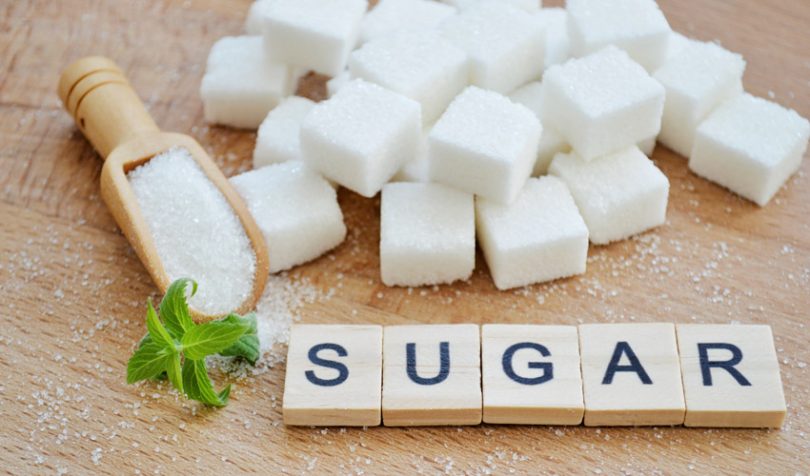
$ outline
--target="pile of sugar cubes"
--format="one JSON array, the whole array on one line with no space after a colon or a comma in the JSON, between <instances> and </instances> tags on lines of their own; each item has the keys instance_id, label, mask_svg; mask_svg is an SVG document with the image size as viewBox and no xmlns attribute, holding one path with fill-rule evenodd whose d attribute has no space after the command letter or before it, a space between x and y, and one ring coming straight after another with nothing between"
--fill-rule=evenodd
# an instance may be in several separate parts
<instances>
[{"instance_id":1,"label":"pile of sugar cubes","mask_svg":"<svg viewBox=\"0 0 810 476\"><path fill-rule=\"evenodd\" d=\"M655 0L568 0L565 8L542 8L540 0L380 0L370 7L366 0L257 0L248 13L245 36L222 38L211 49L201 89L207 121L235 127L258 129L253 170L232 179L266 236L272 271L281 271L316 258L344 241L346 231L335 188L344 187L368 198L381 193L381 281L390 286L420 286L466 280L474 270L477 240L497 288L508 289L585 273L589 243L602 246L665 224L670 182L649 158L657 142L688 158L689 169L764 207L800 165L810 134L810 123L793 111L743 92L744 58L716 44L692 40L672 31ZM311 71L329 76L329 99L318 103L294 95L299 78Z\"/></svg>"}]
</instances>

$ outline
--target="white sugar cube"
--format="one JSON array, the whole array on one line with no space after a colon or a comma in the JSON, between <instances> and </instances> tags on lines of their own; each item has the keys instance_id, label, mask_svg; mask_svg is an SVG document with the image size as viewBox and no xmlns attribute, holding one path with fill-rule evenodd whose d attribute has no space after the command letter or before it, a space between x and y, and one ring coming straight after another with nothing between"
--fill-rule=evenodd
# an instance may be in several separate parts
<instances>
[{"instance_id":1,"label":"white sugar cube","mask_svg":"<svg viewBox=\"0 0 810 476\"><path fill-rule=\"evenodd\" d=\"M542 6L542 0L440 0L447 4L452 5L461 10L466 9L487 1L497 1L517 7L527 11L534 11L540 9Z\"/></svg>"},{"instance_id":2,"label":"white sugar cube","mask_svg":"<svg viewBox=\"0 0 810 476\"><path fill-rule=\"evenodd\" d=\"M389 286L415 286L441 284L469 278L475 266L475 225L473 196L438 184L404 183L393 183L385 186L382 193L380 254L382 281Z\"/></svg>"},{"instance_id":3,"label":"white sugar cube","mask_svg":"<svg viewBox=\"0 0 810 476\"><path fill-rule=\"evenodd\" d=\"M691 153L696 129L702 120L720 104L741 94L743 90L742 78L746 63L740 55L731 52L713 43L690 41L679 53L670 59L653 75L666 88L666 98L659 141L674 151L686 157Z\"/></svg>"},{"instance_id":4,"label":"white sugar cube","mask_svg":"<svg viewBox=\"0 0 810 476\"><path fill-rule=\"evenodd\" d=\"M290 78L287 90L285 96L289 96L294 95L297 93L299 83L301 79L309 73L309 70L306 68L295 66L289 67L290 73Z\"/></svg>"},{"instance_id":5,"label":"white sugar cube","mask_svg":"<svg viewBox=\"0 0 810 476\"><path fill-rule=\"evenodd\" d=\"M418 101L422 107L422 118L425 123L434 123L450 103L469 83L469 65L466 53L435 33L424 32L422 33L404 33L386 36L367 43L351 55L349 64L351 75L374 83Z\"/></svg>"},{"instance_id":6,"label":"white sugar cube","mask_svg":"<svg viewBox=\"0 0 810 476\"><path fill-rule=\"evenodd\" d=\"M299 135L302 121L314 106L316 104L308 99L296 96L290 96L269 113L259 128L253 155L253 168L259 168L270 164L294 160L301 160L301 155Z\"/></svg>"},{"instance_id":7,"label":"white sugar cube","mask_svg":"<svg viewBox=\"0 0 810 476\"><path fill-rule=\"evenodd\" d=\"M327 96L330 98L334 96L340 89L349 83L353 79L351 74L347 69L336 76L328 80L326 84L327 92Z\"/></svg>"},{"instance_id":8,"label":"white sugar cube","mask_svg":"<svg viewBox=\"0 0 810 476\"><path fill-rule=\"evenodd\" d=\"M300 142L304 161L333 181L366 197L373 197L391 177L408 161L416 156L422 131L422 123L419 103L361 79L355 79L343 88L333 97L316 105L305 118L301 128Z\"/></svg>"},{"instance_id":9,"label":"white sugar cube","mask_svg":"<svg viewBox=\"0 0 810 476\"><path fill-rule=\"evenodd\" d=\"M560 64L566 61L570 56L570 41L568 33L567 20L567 14L564 8L544 8L535 13L535 19L540 22L542 28L546 31L544 61L546 69L556 64Z\"/></svg>"},{"instance_id":10,"label":"white sugar cube","mask_svg":"<svg viewBox=\"0 0 810 476\"><path fill-rule=\"evenodd\" d=\"M628 52L632 58L651 72L655 71L666 59L671 30L667 20L654 0L567 0L566 5L569 17L568 25L571 42L572 53L576 56L583 56L600 50L608 45L614 45Z\"/></svg>"},{"instance_id":11,"label":"white sugar cube","mask_svg":"<svg viewBox=\"0 0 810 476\"><path fill-rule=\"evenodd\" d=\"M361 25L361 41L366 42L379 37L406 31L414 32L431 30L437 28L442 21L456 13L456 9L448 5L428 0L381 0L364 18Z\"/></svg>"},{"instance_id":12,"label":"white sugar cube","mask_svg":"<svg viewBox=\"0 0 810 476\"><path fill-rule=\"evenodd\" d=\"M677 55L688 45L693 41L687 37L678 32L672 31L669 38L666 60L668 60Z\"/></svg>"},{"instance_id":13,"label":"white sugar cube","mask_svg":"<svg viewBox=\"0 0 810 476\"><path fill-rule=\"evenodd\" d=\"M505 204L510 203L516 198L532 171L542 130L540 122L528 108L514 103L498 93L471 86L456 98L430 132L428 140L428 153L432 180Z\"/></svg>"},{"instance_id":14,"label":"white sugar cube","mask_svg":"<svg viewBox=\"0 0 810 476\"><path fill-rule=\"evenodd\" d=\"M636 146L619 152L590 161L585 161L575 153L558 155L552 162L548 172L561 178L568 186L589 230L591 243L600 245L627 238L665 223L669 188L669 180Z\"/></svg>"},{"instance_id":15,"label":"white sugar cube","mask_svg":"<svg viewBox=\"0 0 810 476\"><path fill-rule=\"evenodd\" d=\"M762 206L766 205L791 175L799 169L805 152L810 134L810 123L794 111L767 100L743 94L717 108L698 128L689 164L690 169L699 175L717 183Z\"/></svg>"},{"instance_id":16,"label":"white sugar cube","mask_svg":"<svg viewBox=\"0 0 810 476\"><path fill-rule=\"evenodd\" d=\"M415 157L404 164L391 180L393 182L430 182L430 171L428 157L428 135L431 127L427 127L424 131L419 144Z\"/></svg>"},{"instance_id":17,"label":"white sugar cube","mask_svg":"<svg viewBox=\"0 0 810 476\"><path fill-rule=\"evenodd\" d=\"M564 64L555 66L546 71L543 82L544 124L559 131L576 152L586 160L612 153L657 135L660 129L665 96L665 89L623 51L611 46L583 58L571 60Z\"/></svg>"},{"instance_id":18,"label":"white sugar cube","mask_svg":"<svg viewBox=\"0 0 810 476\"><path fill-rule=\"evenodd\" d=\"M350 52L358 41L360 24L367 8L367 0L274 0L263 14L264 26L263 30L267 58L273 61L303 67L327 75L334 76L344 70Z\"/></svg>"},{"instance_id":19,"label":"white sugar cube","mask_svg":"<svg viewBox=\"0 0 810 476\"><path fill-rule=\"evenodd\" d=\"M549 165L556 154L570 151L570 147L562 136L552 128L544 125L538 149L537 157L532 174L534 176L538 176L546 174ZM515 91L509 96L512 101L523 105L530 109L540 121L542 118L542 84L539 82L532 82L522 87Z\"/></svg>"},{"instance_id":20,"label":"white sugar cube","mask_svg":"<svg viewBox=\"0 0 810 476\"><path fill-rule=\"evenodd\" d=\"M640 150L648 157L651 157L655 149L657 142L657 138L658 137L654 136L647 139L640 141L637 145Z\"/></svg>"},{"instance_id":21,"label":"white sugar cube","mask_svg":"<svg viewBox=\"0 0 810 476\"><path fill-rule=\"evenodd\" d=\"M289 71L286 66L267 62L264 55L261 36L241 36L239 37L224 37L215 43L209 55L205 74L202 81L200 92L203 101L205 118L208 122L240 128L255 129L288 91Z\"/></svg>"},{"instance_id":22,"label":"white sugar cube","mask_svg":"<svg viewBox=\"0 0 810 476\"><path fill-rule=\"evenodd\" d=\"M245 34L250 35L259 36L263 34L263 16L270 6L275 0L256 0L251 6L248 11L248 14L245 21L244 28Z\"/></svg>"},{"instance_id":23,"label":"white sugar cube","mask_svg":"<svg viewBox=\"0 0 810 476\"><path fill-rule=\"evenodd\" d=\"M440 28L441 33L457 46L466 51L470 58L472 67L471 83L480 87L500 92L505 94L526 83L541 78L544 62L544 42L545 34L542 25L524 12L510 5L498 2L482 2L463 11L445 21Z\"/></svg>"},{"instance_id":24,"label":"white sugar cube","mask_svg":"<svg viewBox=\"0 0 810 476\"><path fill-rule=\"evenodd\" d=\"M585 273L588 247L588 230L565 183L555 177L547 176L528 181L515 202L507 206L498 204L479 197L476 201L476 217L478 238L496 287L503 290Z\"/></svg>"},{"instance_id":25,"label":"white sugar cube","mask_svg":"<svg viewBox=\"0 0 810 476\"><path fill-rule=\"evenodd\" d=\"M323 178L299 161L292 161L281 164L275 164L242 174L229 179L237 191L242 196L266 240L269 254L270 272L277 272L313 260L340 244L346 236L346 229L334 189Z\"/></svg>"}]
</instances>

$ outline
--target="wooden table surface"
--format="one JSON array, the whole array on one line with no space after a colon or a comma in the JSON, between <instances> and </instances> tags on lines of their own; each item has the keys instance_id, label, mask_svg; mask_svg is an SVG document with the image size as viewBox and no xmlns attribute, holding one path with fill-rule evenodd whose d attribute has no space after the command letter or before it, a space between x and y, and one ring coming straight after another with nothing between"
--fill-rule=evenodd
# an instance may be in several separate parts
<instances>
[{"instance_id":1,"label":"wooden table surface","mask_svg":"<svg viewBox=\"0 0 810 476\"><path fill-rule=\"evenodd\" d=\"M284 428L280 411L284 364L237 382L229 407L216 411L200 408L153 384L126 386L124 366L135 342L144 332L144 302L157 291L99 199L98 181L101 162L62 109L55 92L59 72L69 61L90 53L109 55L121 64L162 128L194 135L230 176L249 167L255 134L205 126L198 89L209 46L220 36L239 33L250 0L60 0L0 0L0 395L0 471L21 474L324 473L328 474L705 473L709 472L791 474L810 470L810 380L807 313L810 306L810 201L809 160L769 206L761 209L689 173L684 160L659 146L653 157L672 182L668 224L635 240L592 249L586 276L506 293L494 290L479 253L477 270L469 283L417 290L389 289L380 284L378 268L379 199L369 200L342 190L339 196L350 232L347 241L330 255L273 281L281 289L308 285L326 296L294 311L303 322L344 323L558 323L654 321L737 323L766 323L773 326L788 404L788 418L782 430L717 430L670 428L614 429L494 426L406 429L334 429ZM660 0L674 29L698 39L718 41L747 58L746 89L810 115L810 3L806 0Z\"/></svg>"}]
</instances>

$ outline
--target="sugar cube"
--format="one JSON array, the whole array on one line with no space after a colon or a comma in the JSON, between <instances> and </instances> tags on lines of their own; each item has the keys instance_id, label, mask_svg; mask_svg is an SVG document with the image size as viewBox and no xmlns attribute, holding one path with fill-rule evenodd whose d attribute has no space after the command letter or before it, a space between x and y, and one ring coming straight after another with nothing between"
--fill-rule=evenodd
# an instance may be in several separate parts
<instances>
[{"instance_id":1,"label":"sugar cube","mask_svg":"<svg viewBox=\"0 0 810 476\"><path fill-rule=\"evenodd\" d=\"M549 173L561 178L568 186L589 230L591 243L600 245L623 239L665 223L669 188L669 180L637 147L633 147L589 162L584 160L575 153L557 155L549 168Z\"/></svg>"},{"instance_id":2,"label":"sugar cube","mask_svg":"<svg viewBox=\"0 0 810 476\"><path fill-rule=\"evenodd\" d=\"M658 140L674 151L686 157L690 155L694 141L694 134L701 121L720 104L741 94L743 90L742 78L746 63L742 57L713 43L690 41L681 52L670 59L653 75L666 88L666 97L661 129Z\"/></svg>"},{"instance_id":3,"label":"sugar cube","mask_svg":"<svg viewBox=\"0 0 810 476\"><path fill-rule=\"evenodd\" d=\"M628 52L631 57L651 72L655 71L666 58L671 31L667 20L654 0L567 0L568 23L572 52L576 56L584 56L602 49L608 45L614 45Z\"/></svg>"},{"instance_id":4,"label":"sugar cube","mask_svg":"<svg viewBox=\"0 0 810 476\"><path fill-rule=\"evenodd\" d=\"M476 221L478 238L496 287L503 290L585 273L588 247L588 230L565 183L556 177L546 176L538 179L530 179L512 205L501 205L479 197L476 201Z\"/></svg>"},{"instance_id":5,"label":"sugar cube","mask_svg":"<svg viewBox=\"0 0 810 476\"><path fill-rule=\"evenodd\" d=\"M247 204L248 208L265 237L269 253L270 272L277 272L313 260L340 244L346 236L346 229L335 191L328 182L300 161L292 161L265 167L233 177L229 180Z\"/></svg>"},{"instance_id":6,"label":"sugar cube","mask_svg":"<svg viewBox=\"0 0 810 476\"><path fill-rule=\"evenodd\" d=\"M723 186L761 206L766 205L792 174L798 170L806 150L810 131L810 123L794 111L767 100L743 94L717 108L698 128L689 164L690 169L697 174Z\"/></svg>"},{"instance_id":7,"label":"sugar cube","mask_svg":"<svg viewBox=\"0 0 810 476\"><path fill-rule=\"evenodd\" d=\"M403 33L386 36L367 43L351 54L349 63L351 75L374 83L418 101L422 107L422 118L425 123L435 122L451 102L469 83L469 65L466 53L437 34L429 32Z\"/></svg>"},{"instance_id":8,"label":"sugar cube","mask_svg":"<svg viewBox=\"0 0 810 476\"><path fill-rule=\"evenodd\" d=\"M544 124L537 155L537 159L535 163L532 175L537 176L546 174L549 165L554 156L558 153L570 151L570 147L562 136L554 129ZM542 83L538 82L532 82L514 91L509 97L512 101L523 105L530 109L538 119L542 121L542 112L543 108L542 93Z\"/></svg>"},{"instance_id":9,"label":"sugar cube","mask_svg":"<svg viewBox=\"0 0 810 476\"><path fill-rule=\"evenodd\" d=\"M534 11L540 9L542 6L542 0L497 0L499 1L522 9L528 11ZM452 5L461 10L463 10L487 1L494 1L492 0L442 0L444 3Z\"/></svg>"},{"instance_id":10,"label":"sugar cube","mask_svg":"<svg viewBox=\"0 0 810 476\"><path fill-rule=\"evenodd\" d=\"M434 29L443 21L456 13L456 9L449 5L427 0L380 0L378 4L366 15L361 24L361 41L366 42L376 38L404 31L426 31Z\"/></svg>"},{"instance_id":11,"label":"sugar cube","mask_svg":"<svg viewBox=\"0 0 810 476\"><path fill-rule=\"evenodd\" d=\"M350 52L358 41L361 21L367 9L367 0L274 0L263 15L266 56L272 61L308 68L322 74L333 76L344 70Z\"/></svg>"},{"instance_id":12,"label":"sugar cube","mask_svg":"<svg viewBox=\"0 0 810 476\"><path fill-rule=\"evenodd\" d=\"M423 132L415 157L402 166L391 180L394 182L430 182L430 173L428 157L428 135L431 127L427 127Z\"/></svg>"},{"instance_id":13,"label":"sugar cube","mask_svg":"<svg viewBox=\"0 0 810 476\"><path fill-rule=\"evenodd\" d=\"M300 142L299 138L301 125L304 118L316 104L310 100L297 96L291 96L270 112L260 126L257 135L256 143L253 155L253 168L259 168L274 163L283 162L291 160L301 160Z\"/></svg>"},{"instance_id":14,"label":"sugar cube","mask_svg":"<svg viewBox=\"0 0 810 476\"><path fill-rule=\"evenodd\" d=\"M545 69L557 64L565 62L570 56L570 41L568 33L567 20L567 14L564 8L543 8L535 13L535 19L540 22L546 33L545 43L544 64Z\"/></svg>"},{"instance_id":15,"label":"sugar cube","mask_svg":"<svg viewBox=\"0 0 810 476\"><path fill-rule=\"evenodd\" d=\"M653 136L645 140L640 141L637 145L638 147L646 156L651 157L653 153L657 143L657 136Z\"/></svg>"},{"instance_id":16,"label":"sugar cube","mask_svg":"<svg viewBox=\"0 0 810 476\"><path fill-rule=\"evenodd\" d=\"M470 86L454 100L431 131L428 138L428 159L430 163L430 175L433 180L507 205L516 198L532 171L542 130L540 123L529 109L513 102L498 93Z\"/></svg>"},{"instance_id":17,"label":"sugar cube","mask_svg":"<svg viewBox=\"0 0 810 476\"><path fill-rule=\"evenodd\" d=\"M519 9L501 2L483 2L462 11L459 15L451 17L444 22L440 28L441 33L457 46L466 51L470 58L472 67L471 83L485 89L489 89L505 94L526 83L541 78L544 62L544 30L541 24Z\"/></svg>"},{"instance_id":18,"label":"sugar cube","mask_svg":"<svg viewBox=\"0 0 810 476\"><path fill-rule=\"evenodd\" d=\"M672 31L670 34L666 58L667 61L677 55L688 45L693 41L689 38L678 32Z\"/></svg>"},{"instance_id":19,"label":"sugar cube","mask_svg":"<svg viewBox=\"0 0 810 476\"><path fill-rule=\"evenodd\" d=\"M543 122L561 133L566 140L579 155L586 160L612 153L657 135L660 129L665 96L665 89L623 51L611 46L596 53L552 67L546 72L543 82Z\"/></svg>"},{"instance_id":20,"label":"sugar cube","mask_svg":"<svg viewBox=\"0 0 810 476\"><path fill-rule=\"evenodd\" d=\"M409 160L417 154L422 130L422 123L419 103L401 95L360 79L355 79L339 91L333 98L317 104L306 117L301 127L300 141L304 161L333 181L366 197L373 197L391 177Z\"/></svg>"},{"instance_id":21,"label":"sugar cube","mask_svg":"<svg viewBox=\"0 0 810 476\"><path fill-rule=\"evenodd\" d=\"M425 154L421 152L417 157L404 165L391 180L393 182L409 182L426 183L430 182L430 176L429 163ZM426 149L426 144L422 146Z\"/></svg>"},{"instance_id":22,"label":"sugar cube","mask_svg":"<svg viewBox=\"0 0 810 476\"><path fill-rule=\"evenodd\" d=\"M240 128L255 129L288 91L289 73L288 67L266 61L260 36L240 36L238 37L225 37L217 41L212 48L207 63L206 71L201 84L200 93L203 101L205 118L208 122Z\"/></svg>"},{"instance_id":23,"label":"sugar cube","mask_svg":"<svg viewBox=\"0 0 810 476\"><path fill-rule=\"evenodd\" d=\"M326 84L327 90L327 96L330 98L334 96L341 88L347 84L352 81L352 76L349 70L345 70L336 76L328 80Z\"/></svg>"},{"instance_id":24,"label":"sugar cube","mask_svg":"<svg viewBox=\"0 0 810 476\"><path fill-rule=\"evenodd\" d=\"M296 66L292 66L288 68L290 72L290 77L288 87L285 96L293 95L297 93L300 80L310 72L307 68Z\"/></svg>"},{"instance_id":25,"label":"sugar cube","mask_svg":"<svg viewBox=\"0 0 810 476\"><path fill-rule=\"evenodd\" d=\"M392 183L385 186L382 191L380 256L382 280L387 286L416 286L442 284L469 278L475 266L475 224L473 196L438 184L416 183Z\"/></svg>"},{"instance_id":26,"label":"sugar cube","mask_svg":"<svg viewBox=\"0 0 810 476\"><path fill-rule=\"evenodd\" d=\"M263 16L270 6L275 0L255 0L248 11L244 26L245 35L250 35L259 36L263 34Z\"/></svg>"}]
</instances>

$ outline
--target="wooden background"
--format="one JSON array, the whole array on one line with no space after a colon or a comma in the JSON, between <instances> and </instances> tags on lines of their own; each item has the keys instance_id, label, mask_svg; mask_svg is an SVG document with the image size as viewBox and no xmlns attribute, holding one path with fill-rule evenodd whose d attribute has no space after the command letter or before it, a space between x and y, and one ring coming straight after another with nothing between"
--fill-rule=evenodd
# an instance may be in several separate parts
<instances>
[{"instance_id":1,"label":"wooden background","mask_svg":"<svg viewBox=\"0 0 810 476\"><path fill-rule=\"evenodd\" d=\"M348 241L329 256L294 271L289 280L306 280L333 297L304 307L300 314L306 322L440 323L471 322L559 323L651 321L769 323L774 329L790 416L779 431L664 428L611 429L493 426L415 429L330 429L284 428L280 413L284 364L237 383L229 407L215 412L184 401L154 385L125 386L125 362L143 331L144 300L157 292L98 197L100 162L61 107L55 92L59 70L82 54L105 54L120 62L161 127L194 135L229 175L248 168L255 135L204 125L198 89L209 46L220 36L239 33L249 0L0 0L0 448L0 470L15 474L94 473L137 474L208 473L451 474L572 473L608 474L741 473L795 474L810 469L810 382L807 311L810 306L810 193L807 176L810 160L768 207L760 209L689 173L683 159L659 147L654 158L673 183L667 225L638 239L590 250L589 272L583 277L502 294L493 288L482 260L470 283L416 291L384 288L378 279L378 203L341 190L340 199L350 231ZM810 3L806 0L660 0L673 28L699 39L716 40L747 57L746 90L771 97L810 118Z\"/></svg>"}]
</instances>

